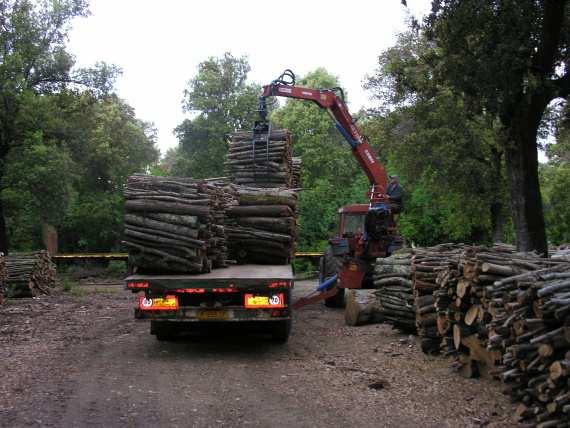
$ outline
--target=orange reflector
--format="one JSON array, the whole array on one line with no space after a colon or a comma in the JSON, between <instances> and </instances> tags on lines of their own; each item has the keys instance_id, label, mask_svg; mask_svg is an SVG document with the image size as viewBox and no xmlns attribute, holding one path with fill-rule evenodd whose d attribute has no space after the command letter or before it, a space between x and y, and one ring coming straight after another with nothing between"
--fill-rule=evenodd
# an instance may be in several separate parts
<instances>
[{"instance_id":1,"label":"orange reflector","mask_svg":"<svg viewBox=\"0 0 570 428\"><path fill-rule=\"evenodd\" d=\"M284 293L276 293L269 296L265 295L245 294L244 297L244 306L249 309L270 309L285 308Z\"/></svg>"},{"instance_id":2,"label":"orange reflector","mask_svg":"<svg viewBox=\"0 0 570 428\"><path fill-rule=\"evenodd\" d=\"M172 295L168 295L164 297L149 298L142 296L139 297L139 309L147 311L150 310L173 310L175 311L179 309L179 305L177 296Z\"/></svg>"},{"instance_id":3,"label":"orange reflector","mask_svg":"<svg viewBox=\"0 0 570 428\"><path fill-rule=\"evenodd\" d=\"M134 290L137 289L148 289L149 287L149 283L147 282L128 282L127 284L127 288L130 289Z\"/></svg>"}]
</instances>

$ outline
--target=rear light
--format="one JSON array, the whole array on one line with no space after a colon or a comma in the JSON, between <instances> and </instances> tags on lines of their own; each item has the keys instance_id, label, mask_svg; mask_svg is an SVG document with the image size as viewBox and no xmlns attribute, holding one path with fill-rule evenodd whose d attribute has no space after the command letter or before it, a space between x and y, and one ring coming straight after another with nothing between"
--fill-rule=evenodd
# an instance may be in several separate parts
<instances>
[{"instance_id":1,"label":"rear light","mask_svg":"<svg viewBox=\"0 0 570 428\"><path fill-rule=\"evenodd\" d=\"M145 311L161 310L162 311L175 311L179 309L179 305L178 298L174 295L168 295L164 297L158 297L148 298L144 296L139 296L139 309Z\"/></svg>"},{"instance_id":2,"label":"rear light","mask_svg":"<svg viewBox=\"0 0 570 428\"><path fill-rule=\"evenodd\" d=\"M187 288L185 289L179 289L173 290L177 293L191 293L198 294L205 293L206 290L202 288Z\"/></svg>"},{"instance_id":3,"label":"rear light","mask_svg":"<svg viewBox=\"0 0 570 428\"><path fill-rule=\"evenodd\" d=\"M276 293L269 295L261 295L246 293L244 296L244 306L248 309L274 309L285 308L285 297L284 293Z\"/></svg>"},{"instance_id":4,"label":"rear light","mask_svg":"<svg viewBox=\"0 0 570 428\"><path fill-rule=\"evenodd\" d=\"M268 286L268 288L291 288L291 281L273 281L275 282L271 282Z\"/></svg>"},{"instance_id":5,"label":"rear light","mask_svg":"<svg viewBox=\"0 0 570 428\"><path fill-rule=\"evenodd\" d=\"M134 290L139 290L148 289L149 287L149 283L147 282L128 282L127 285L127 289Z\"/></svg>"}]
</instances>

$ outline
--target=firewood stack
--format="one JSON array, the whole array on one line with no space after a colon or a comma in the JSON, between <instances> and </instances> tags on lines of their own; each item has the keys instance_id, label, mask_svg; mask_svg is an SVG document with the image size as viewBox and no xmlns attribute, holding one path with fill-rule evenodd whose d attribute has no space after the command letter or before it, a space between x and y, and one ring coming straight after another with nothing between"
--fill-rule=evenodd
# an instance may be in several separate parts
<instances>
[{"instance_id":1,"label":"firewood stack","mask_svg":"<svg viewBox=\"0 0 570 428\"><path fill-rule=\"evenodd\" d=\"M466 377L493 375L500 364L503 351L493 346L489 331L500 327L511 314L513 307L496 306L496 299L492 297L494 284L502 279L548 266L555 262L532 253L516 253L513 247L500 244L490 248L482 247L467 247L461 254L458 271L460 275L453 281L441 282L438 296L448 296L447 310L443 312L438 304L438 313L443 316L438 325L447 327L442 331L447 351L456 352L455 367ZM495 336L494 331L491 336Z\"/></svg>"},{"instance_id":2,"label":"firewood stack","mask_svg":"<svg viewBox=\"0 0 570 428\"><path fill-rule=\"evenodd\" d=\"M295 189L297 189L301 188L301 174L302 158L300 157L293 157L292 160L292 182L291 187Z\"/></svg>"},{"instance_id":3,"label":"firewood stack","mask_svg":"<svg viewBox=\"0 0 570 428\"><path fill-rule=\"evenodd\" d=\"M292 140L288 130L272 130L268 138L267 134L259 137L253 142L253 132L241 131L230 134L229 149L225 164L233 183L255 187L272 187L291 188L293 171L292 152Z\"/></svg>"},{"instance_id":4,"label":"firewood stack","mask_svg":"<svg viewBox=\"0 0 570 428\"><path fill-rule=\"evenodd\" d=\"M229 208L225 229L228 236L231 255L240 263L285 264L290 262L294 254L297 235L297 223L296 218L297 198L296 191L274 188L259 188L239 186L232 186L235 190L239 204Z\"/></svg>"},{"instance_id":5,"label":"firewood stack","mask_svg":"<svg viewBox=\"0 0 570 428\"><path fill-rule=\"evenodd\" d=\"M383 321L389 323L402 330L415 332L416 328L415 322L416 312L413 296L411 274L411 253L408 251L403 251L386 258L377 258L373 276L374 285L377 290L376 294L379 300L379 307L381 307Z\"/></svg>"},{"instance_id":6,"label":"firewood stack","mask_svg":"<svg viewBox=\"0 0 570 428\"><path fill-rule=\"evenodd\" d=\"M15 253L5 257L6 261L6 297L18 298L21 297L33 297L44 294L49 294L55 285L56 273L56 268L47 251L37 251L39 252L21 253Z\"/></svg>"},{"instance_id":7,"label":"firewood stack","mask_svg":"<svg viewBox=\"0 0 570 428\"><path fill-rule=\"evenodd\" d=\"M191 273L209 272L212 267L225 267L227 260L227 241L224 230L225 214L228 207L237 203L231 191L225 186L211 182L186 178L136 175L129 177L125 191L125 217L124 244L129 248L129 261L138 273L170 272Z\"/></svg>"},{"instance_id":8,"label":"firewood stack","mask_svg":"<svg viewBox=\"0 0 570 428\"><path fill-rule=\"evenodd\" d=\"M446 324L441 322L450 300L446 293L442 295L439 291L440 283L454 283L459 275L458 268L459 258L463 245L459 244L442 244L437 246L425 248L418 248L413 250L412 264L413 292L416 309L416 324L421 343L422 351L429 354L439 353L442 339L446 329Z\"/></svg>"},{"instance_id":9,"label":"firewood stack","mask_svg":"<svg viewBox=\"0 0 570 428\"><path fill-rule=\"evenodd\" d=\"M515 400L520 402L515 415L521 420L528 420L541 426L557 426L570 419L570 263L563 263L556 266L498 280L493 285L486 288L486 296L491 302L490 308L494 316L493 322L489 326L489 348L496 349L504 354L501 369L501 378L507 385L507 389Z\"/></svg>"}]
</instances>

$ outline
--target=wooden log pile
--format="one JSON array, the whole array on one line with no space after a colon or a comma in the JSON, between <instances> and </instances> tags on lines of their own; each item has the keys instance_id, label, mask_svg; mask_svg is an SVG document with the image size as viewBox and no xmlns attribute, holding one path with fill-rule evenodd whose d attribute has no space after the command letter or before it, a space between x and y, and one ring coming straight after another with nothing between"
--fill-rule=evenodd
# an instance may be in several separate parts
<instances>
[{"instance_id":1,"label":"wooden log pile","mask_svg":"<svg viewBox=\"0 0 570 428\"><path fill-rule=\"evenodd\" d=\"M129 251L129 261L134 270L141 273L169 272L192 273L208 272L214 267L225 267L228 261L227 237L224 228L226 212L230 206L237 204L233 190L228 186L220 183L176 177L156 177L141 175L130 176L125 190L125 216L124 243Z\"/></svg>"},{"instance_id":2,"label":"wooden log pile","mask_svg":"<svg viewBox=\"0 0 570 428\"><path fill-rule=\"evenodd\" d=\"M241 131L231 134L229 142L229 149L225 164L232 183L254 187L272 187L291 188L293 183L292 139L288 130L272 130L269 135L260 135L254 142L252 132Z\"/></svg>"},{"instance_id":3,"label":"wooden log pile","mask_svg":"<svg viewBox=\"0 0 570 428\"><path fill-rule=\"evenodd\" d=\"M570 263L562 263L555 266L500 279L485 288L485 296L489 301L489 312L492 316L492 320L488 325L488 349L502 354L502 364L497 369L513 399L520 403L516 411L516 417L520 420L527 420L542 427L557 426L570 420Z\"/></svg>"},{"instance_id":4,"label":"wooden log pile","mask_svg":"<svg viewBox=\"0 0 570 428\"><path fill-rule=\"evenodd\" d=\"M6 297L16 298L25 297L34 297L44 294L49 294L55 285L56 273L56 268L47 251L37 251L39 252L21 253L15 253L5 257L5 270L6 280L5 284L6 292Z\"/></svg>"},{"instance_id":5,"label":"wooden log pile","mask_svg":"<svg viewBox=\"0 0 570 428\"><path fill-rule=\"evenodd\" d=\"M516 253L513 247L500 244L490 248L482 247L466 247L460 257L458 270L460 274L455 281L440 282L439 296L448 296L448 306L440 325L445 325L443 341L448 351L457 353L455 367L466 377L495 375L498 364L500 365L503 352L493 347L489 332L494 335L493 328L504 322L515 308L496 307L492 291L495 283L505 278L550 266L555 262L532 253Z\"/></svg>"},{"instance_id":6,"label":"wooden log pile","mask_svg":"<svg viewBox=\"0 0 570 428\"><path fill-rule=\"evenodd\" d=\"M378 304L382 311L382 320L402 330L415 332L416 328L415 320L416 312L413 295L411 275L411 262L412 256L409 251L401 251L391 256L384 258L379 258L376 260L373 278L374 287L377 289L376 295L379 301Z\"/></svg>"},{"instance_id":7,"label":"wooden log pile","mask_svg":"<svg viewBox=\"0 0 570 428\"><path fill-rule=\"evenodd\" d=\"M297 196L295 191L286 189L270 188L265 189L240 186L232 186L235 190L238 204L229 208L227 212L226 231L232 256L240 263L283 264L290 263L295 251L297 236Z\"/></svg>"},{"instance_id":8,"label":"wooden log pile","mask_svg":"<svg viewBox=\"0 0 570 428\"><path fill-rule=\"evenodd\" d=\"M459 274L458 267L460 254L464 246L460 244L441 244L433 247L414 249L411 268L413 283L413 293L416 309L416 324L421 343L422 351L429 354L439 353L441 347L442 337L448 327L443 321L446 316L450 300L446 293L440 296L439 289L441 283L455 283Z\"/></svg>"},{"instance_id":9,"label":"wooden log pile","mask_svg":"<svg viewBox=\"0 0 570 428\"><path fill-rule=\"evenodd\" d=\"M291 187L295 189L297 189L301 188L301 173L302 161L301 157L293 157L292 160L292 180Z\"/></svg>"}]
</instances>

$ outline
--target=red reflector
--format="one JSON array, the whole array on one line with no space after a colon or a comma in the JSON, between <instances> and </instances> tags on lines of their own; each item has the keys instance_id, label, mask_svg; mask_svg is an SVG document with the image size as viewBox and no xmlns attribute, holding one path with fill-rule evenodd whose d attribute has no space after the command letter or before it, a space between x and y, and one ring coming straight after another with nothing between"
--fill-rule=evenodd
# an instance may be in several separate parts
<instances>
[{"instance_id":1,"label":"red reflector","mask_svg":"<svg viewBox=\"0 0 570 428\"><path fill-rule=\"evenodd\" d=\"M236 289L228 287L229 288L214 288L212 291L215 293L235 293L240 291Z\"/></svg>"},{"instance_id":2,"label":"red reflector","mask_svg":"<svg viewBox=\"0 0 570 428\"><path fill-rule=\"evenodd\" d=\"M271 282L268 286L268 288L290 288L291 286L291 282L289 281L273 281L275 282Z\"/></svg>"},{"instance_id":3,"label":"red reflector","mask_svg":"<svg viewBox=\"0 0 570 428\"><path fill-rule=\"evenodd\" d=\"M130 289L148 289L149 287L149 283L147 282L131 282L127 283L127 288Z\"/></svg>"},{"instance_id":4,"label":"red reflector","mask_svg":"<svg viewBox=\"0 0 570 428\"><path fill-rule=\"evenodd\" d=\"M172 295L168 295L164 297L158 297L148 298L144 296L139 296L139 309L147 311L150 310L171 310L175 311L179 309L179 305L177 296Z\"/></svg>"},{"instance_id":5,"label":"red reflector","mask_svg":"<svg viewBox=\"0 0 570 428\"><path fill-rule=\"evenodd\" d=\"M205 289L201 288L187 288L185 289L176 289L175 292L178 293L205 293Z\"/></svg>"},{"instance_id":6,"label":"red reflector","mask_svg":"<svg viewBox=\"0 0 570 428\"><path fill-rule=\"evenodd\" d=\"M244 306L249 309L268 309L285 308L285 301L284 293L276 293L269 295L257 295L248 293L244 295Z\"/></svg>"}]
</instances>

